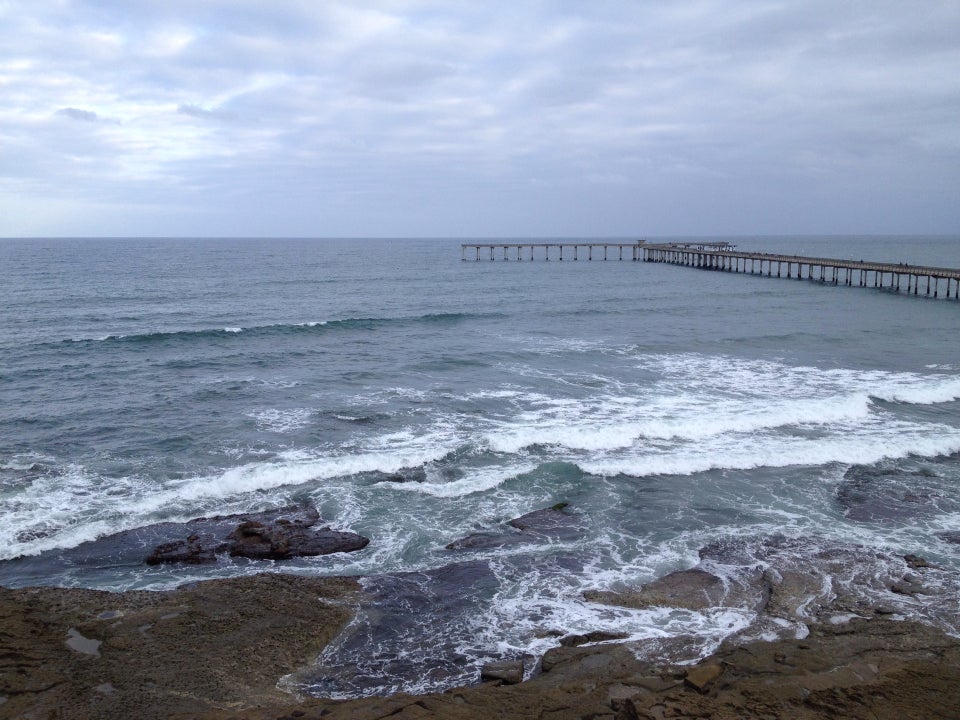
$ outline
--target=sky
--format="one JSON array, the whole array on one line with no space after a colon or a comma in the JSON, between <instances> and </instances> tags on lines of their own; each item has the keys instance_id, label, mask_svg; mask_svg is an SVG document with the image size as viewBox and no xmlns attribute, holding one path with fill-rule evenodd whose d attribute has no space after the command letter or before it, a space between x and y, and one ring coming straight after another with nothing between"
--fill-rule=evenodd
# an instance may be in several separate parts
<instances>
[{"instance_id":1,"label":"sky","mask_svg":"<svg viewBox=\"0 0 960 720\"><path fill-rule=\"evenodd\" d=\"M613 237L826 234L960 234L960 0L489 0L384 0L380 2L325 0L0 0L0 236Z\"/></svg>"}]
</instances>

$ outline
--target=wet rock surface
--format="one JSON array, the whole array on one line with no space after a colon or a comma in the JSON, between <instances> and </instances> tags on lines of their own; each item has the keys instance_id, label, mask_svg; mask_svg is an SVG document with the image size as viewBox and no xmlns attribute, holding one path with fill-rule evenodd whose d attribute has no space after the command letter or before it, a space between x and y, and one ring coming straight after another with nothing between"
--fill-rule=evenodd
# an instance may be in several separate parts
<instances>
[{"instance_id":1,"label":"wet rock surface","mask_svg":"<svg viewBox=\"0 0 960 720\"><path fill-rule=\"evenodd\" d=\"M837 490L836 498L848 519L863 522L907 522L934 514L956 511L960 509L950 493L945 493L942 485L943 479L935 472L926 467L912 468L886 463L879 463L874 465L855 465L847 471Z\"/></svg>"},{"instance_id":2,"label":"wet rock surface","mask_svg":"<svg viewBox=\"0 0 960 720\"><path fill-rule=\"evenodd\" d=\"M607 632L552 635L561 646L548 650L528 680L515 682L525 665L523 658L505 657L476 666L441 669L464 685L436 693L337 700L289 696L276 687L304 690L303 677L325 677L334 669L348 679L370 670L411 676L444 642L445 627L434 625L428 610L471 601L494 578L488 562L472 561L421 572L387 575L355 581L266 575L194 584L177 591L113 593L65 589L0 590L0 696L0 716L21 717L266 718L556 718L800 718L950 718L960 706L960 640L933 626L944 618L957 618L957 576L914 555L896 556L861 547L836 546L814 538L771 537L755 540L726 540L704 546L696 572L680 571L648 583L662 600L695 605L738 598L756 611L756 623L728 637L710 657L699 657L703 639L678 635L626 641ZM390 644L370 645L372 638L427 633L422 657L380 656ZM940 609L923 624L902 619L921 616L928 598ZM354 612L367 613L367 619L339 632ZM897 584L930 592L899 593Z\"/></svg>"},{"instance_id":3,"label":"wet rock surface","mask_svg":"<svg viewBox=\"0 0 960 720\"><path fill-rule=\"evenodd\" d=\"M739 634L740 639L790 637L805 633L808 623L843 623L852 618L890 615L920 619L955 633L960 612L960 578L915 555L893 556L860 546L835 545L816 538L790 538L775 536L754 540L735 539L714 542L700 549L700 562L696 567L670 573L635 590L588 591L583 594L587 601L631 608L665 607L699 611L720 607L741 609L756 614L753 623ZM669 652L676 658L687 653L682 648L672 647Z\"/></svg>"},{"instance_id":4,"label":"wet rock surface","mask_svg":"<svg viewBox=\"0 0 960 720\"><path fill-rule=\"evenodd\" d=\"M267 559L277 560L359 550L369 544L369 539L356 534L331 530L328 526L315 528L320 518L313 507L301 508L296 507L262 513L224 516L191 520L185 525L193 531L187 538L157 545L145 560L149 564L180 562L196 564L216 561L218 554L228 554L232 557L243 557L256 560Z\"/></svg>"},{"instance_id":5,"label":"wet rock surface","mask_svg":"<svg viewBox=\"0 0 960 720\"><path fill-rule=\"evenodd\" d=\"M313 695L367 694L373 692L398 691L413 684L430 689L451 684L476 682L479 668L461 653L461 645L484 628L469 628L470 619L483 613L483 600L498 583L487 561L473 560L422 571L386 574L362 578L363 591L355 607L355 616L349 627L337 638L335 653L287 678L287 687L298 694ZM489 653L490 660L518 660L514 657L496 657L496 653Z\"/></svg>"},{"instance_id":6,"label":"wet rock surface","mask_svg":"<svg viewBox=\"0 0 960 720\"><path fill-rule=\"evenodd\" d=\"M937 534L941 539L948 543L960 545L960 531L945 531Z\"/></svg>"},{"instance_id":7,"label":"wet rock surface","mask_svg":"<svg viewBox=\"0 0 960 720\"><path fill-rule=\"evenodd\" d=\"M578 516L567 510L568 503L559 503L551 507L535 511L513 519L492 530L476 533L449 543L446 548L450 550L476 550L493 549L511 545L575 540L584 536L586 529Z\"/></svg>"},{"instance_id":8,"label":"wet rock surface","mask_svg":"<svg viewBox=\"0 0 960 720\"><path fill-rule=\"evenodd\" d=\"M49 551L36 556L25 556L5 562L15 577L24 578L18 584L27 584L31 575L39 580L62 574L81 580L87 572L95 575L100 567L129 568L133 573L144 564L166 564L170 563L201 564L228 562L231 555L231 542L227 539L243 522L257 522L276 529L275 538L280 550L286 535L289 539L290 551L273 554L278 558L322 554L315 550L329 550L331 541L343 546L333 552L358 550L370 541L352 533L341 535L327 527L318 528L320 518L316 508L308 505L296 505L262 512L203 517L180 523L164 522L104 536L72 548ZM232 557L242 557L244 552L237 552Z\"/></svg>"},{"instance_id":9,"label":"wet rock surface","mask_svg":"<svg viewBox=\"0 0 960 720\"><path fill-rule=\"evenodd\" d=\"M642 608L659 606L674 607L696 610L721 606L739 607L744 603L746 594L755 594L750 592L753 588L746 586L742 589L746 592L732 592L723 579L700 568L693 568L688 570L676 571L644 586L637 591L589 591L584 593L584 597L589 601L634 608ZM763 596L763 590L758 584L755 595ZM748 601L751 605L761 602L759 598Z\"/></svg>"}]
</instances>

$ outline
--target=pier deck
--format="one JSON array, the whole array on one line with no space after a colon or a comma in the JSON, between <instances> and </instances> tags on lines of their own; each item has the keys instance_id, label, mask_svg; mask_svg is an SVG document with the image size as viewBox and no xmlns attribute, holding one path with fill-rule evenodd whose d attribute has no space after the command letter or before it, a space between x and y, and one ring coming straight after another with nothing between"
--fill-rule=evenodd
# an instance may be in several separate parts
<instances>
[{"instance_id":1,"label":"pier deck","mask_svg":"<svg viewBox=\"0 0 960 720\"><path fill-rule=\"evenodd\" d=\"M960 298L960 269L858 260L851 260L739 251L724 249L692 248L685 244L641 244L643 261L665 263L703 269L746 273L789 278L803 279L806 266L806 279L836 285L842 283L849 286L888 288L918 295L920 282L925 280L925 296L939 297L941 280L946 282L946 297Z\"/></svg>"},{"instance_id":2,"label":"pier deck","mask_svg":"<svg viewBox=\"0 0 960 720\"><path fill-rule=\"evenodd\" d=\"M554 251L554 260L563 261L565 249L568 260L577 261L581 259L592 261L596 252L596 260L615 259L621 261L625 260L624 251L629 248L629 258L632 262L642 259L641 250L645 245L644 241L625 242L569 241L556 242L537 242L465 243L461 244L461 259L478 261L482 259L497 260L525 260L534 261L539 254L539 259L546 261L552 260L550 251ZM707 243L691 242L676 245L679 247L721 250L732 249L734 246L727 242L717 242ZM581 258L584 252L586 258Z\"/></svg>"},{"instance_id":3,"label":"pier deck","mask_svg":"<svg viewBox=\"0 0 960 720\"><path fill-rule=\"evenodd\" d=\"M916 295L920 294L920 284L924 283L924 295L938 298L941 294L941 281L946 285L944 297L960 300L960 269L884 262L801 256L736 250L730 242L701 242L649 243L640 240L632 242L605 242L589 241L461 243L461 260L470 260L552 260L569 260L625 260L672 264L701 269L803 279L806 267L806 279L837 285L884 288Z\"/></svg>"}]
</instances>

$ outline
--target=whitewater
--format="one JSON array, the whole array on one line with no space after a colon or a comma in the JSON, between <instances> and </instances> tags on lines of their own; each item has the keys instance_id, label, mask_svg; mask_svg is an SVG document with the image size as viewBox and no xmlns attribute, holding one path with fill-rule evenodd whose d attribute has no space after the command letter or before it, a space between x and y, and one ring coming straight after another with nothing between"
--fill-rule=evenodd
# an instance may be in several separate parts
<instances>
[{"instance_id":1,"label":"whitewater","mask_svg":"<svg viewBox=\"0 0 960 720\"><path fill-rule=\"evenodd\" d=\"M478 662L512 653L537 656L557 642L545 629L619 632L631 638L699 636L703 653L751 623L749 614L733 607L694 611L613 608L585 602L584 591L635 587L698 562L704 545L779 537L798 544L838 543L876 564L871 552L921 555L946 571L960 572L960 547L948 539L960 530L960 304L868 288L849 288L627 261L556 262L462 261L455 240L161 239L0 240L0 585L54 585L124 590L170 588L189 581L274 570L317 575L359 575L376 603L318 661L324 679L304 690L337 697L401 690L438 689L463 680ZM363 551L284 561L221 561L209 566L148 566L115 536L163 523L308 504L317 507L325 523L372 539ZM944 266L960 266L960 238L950 237L723 238L746 250ZM566 503L584 532L541 543L451 551L447 544L557 503ZM920 597L908 611L960 632ZM851 592L876 592L865 570L842 580ZM444 639L424 646L427 633Z\"/></svg>"}]
</instances>

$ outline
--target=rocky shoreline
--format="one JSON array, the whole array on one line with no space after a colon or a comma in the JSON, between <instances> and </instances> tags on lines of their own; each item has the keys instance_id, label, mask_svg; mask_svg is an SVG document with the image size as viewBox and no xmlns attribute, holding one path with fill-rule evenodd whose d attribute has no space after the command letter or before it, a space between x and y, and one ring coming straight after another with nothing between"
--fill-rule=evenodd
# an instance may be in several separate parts
<instances>
[{"instance_id":1,"label":"rocky shoreline","mask_svg":"<svg viewBox=\"0 0 960 720\"><path fill-rule=\"evenodd\" d=\"M113 593L93 590L44 588L0 589L0 718L189 718L271 720L295 718L585 718L628 720L635 718L960 718L960 640L926 624L901 620L880 608L867 617L853 616L836 621L838 607L825 608L819 619L808 622L808 635L760 641L743 635L729 639L709 657L693 665L677 665L663 660L684 647L685 638L674 638L645 653L637 643L590 642L605 638L575 638L547 652L531 678L516 684L492 681L423 696L398 695L342 701L295 697L278 688L280 679L308 665L349 621L363 591L355 579L265 574L225 580L210 580L169 591ZM649 591L663 593L662 583Z\"/></svg>"},{"instance_id":2,"label":"rocky shoreline","mask_svg":"<svg viewBox=\"0 0 960 720\"><path fill-rule=\"evenodd\" d=\"M336 637L339 650L347 634L360 653L371 657L372 616L387 624L410 621L389 613L395 604L415 615L426 644L430 631L416 609L420 599L400 575L367 578L323 578L271 573L189 583L173 590L113 592L70 588L0 588L0 718L144 718L287 720L291 718L587 718L617 720L680 718L960 718L960 584L957 574L913 555L899 556L815 538L770 537L720 540L701 548L698 566L673 572L640 587L585 591L584 602L623 609L666 608L684 614L728 609L753 620L728 635L704 660L704 638L679 634L640 638L617 629L544 627L540 636L556 644L539 659L509 655L474 670L462 664L460 677L476 677L471 685L417 696L402 693L351 700L332 700L297 695L328 673L365 673L340 659L324 669L317 657ZM322 526L314 508L286 508L253 515L232 515L150 526L90 544L81 557L113 556L145 559L149 564L230 562L234 557L279 559L358 550L368 539ZM581 519L560 503L448 544L454 553L533 545L583 535ZM484 562L470 559L416 575L439 583L423 595L436 598L470 593L470 579L482 575Z\"/></svg>"}]
</instances>

